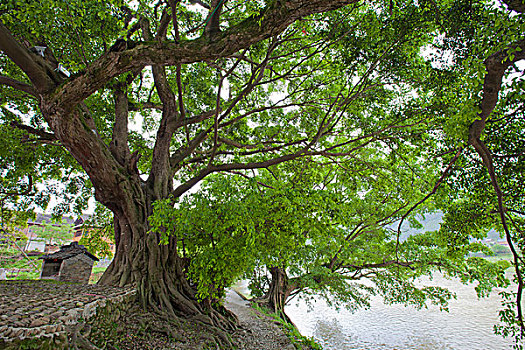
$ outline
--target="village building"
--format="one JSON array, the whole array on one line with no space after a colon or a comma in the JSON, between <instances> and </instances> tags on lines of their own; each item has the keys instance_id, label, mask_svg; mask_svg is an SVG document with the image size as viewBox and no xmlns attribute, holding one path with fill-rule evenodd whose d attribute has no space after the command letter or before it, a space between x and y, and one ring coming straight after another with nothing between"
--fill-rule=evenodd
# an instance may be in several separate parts
<instances>
[{"instance_id":1,"label":"village building","mask_svg":"<svg viewBox=\"0 0 525 350\"><path fill-rule=\"evenodd\" d=\"M79 242L84 233L90 229L85 227L84 222L90 217L87 215L80 216L76 218L65 216L61 218L60 223L56 223L51 214L42 214L38 213L34 220L29 220L26 228L22 229L22 231L28 238L24 251L36 251L48 253L57 251L62 244L71 241ZM65 241L55 238L44 239L38 235L37 230L46 230L46 223L51 226L57 229L62 227L64 230L68 230L72 233L71 238L69 238Z\"/></svg>"},{"instance_id":2,"label":"village building","mask_svg":"<svg viewBox=\"0 0 525 350\"><path fill-rule=\"evenodd\" d=\"M53 279L63 281L81 283L88 283L94 263L100 260L88 251L83 245L79 245L78 242L72 242L71 244L62 246L59 251L54 253L45 255L39 258L43 260L41 275L41 279Z\"/></svg>"}]
</instances>

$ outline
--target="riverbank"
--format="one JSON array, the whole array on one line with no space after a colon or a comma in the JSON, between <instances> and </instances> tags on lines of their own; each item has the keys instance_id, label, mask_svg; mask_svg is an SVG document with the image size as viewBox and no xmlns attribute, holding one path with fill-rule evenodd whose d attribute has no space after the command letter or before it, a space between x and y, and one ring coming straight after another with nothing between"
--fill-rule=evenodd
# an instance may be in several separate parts
<instances>
[{"instance_id":1,"label":"riverbank","mask_svg":"<svg viewBox=\"0 0 525 350\"><path fill-rule=\"evenodd\" d=\"M99 348L108 349L166 349L193 350L218 349L209 327L196 320L170 319L142 310L138 305L127 302L125 311L117 305L124 296L131 296L132 290L89 285L70 284L51 281L0 281L0 307L2 314L0 321L0 347L17 349L22 341L37 349L55 349L74 339L89 340ZM273 319L250 307L249 304L232 291L228 293L224 306L237 315L240 327L229 335L239 350L292 350L297 348ZM90 322L99 320L97 313L111 316L104 325ZM45 347L41 346L40 342L45 342Z\"/></svg>"},{"instance_id":2,"label":"riverbank","mask_svg":"<svg viewBox=\"0 0 525 350\"><path fill-rule=\"evenodd\" d=\"M227 294L224 306L238 317L240 329L234 333L234 338L239 345L239 350L295 350L296 348L278 325L275 320L257 310L250 307L249 302L244 300L235 292L231 290Z\"/></svg>"}]
</instances>

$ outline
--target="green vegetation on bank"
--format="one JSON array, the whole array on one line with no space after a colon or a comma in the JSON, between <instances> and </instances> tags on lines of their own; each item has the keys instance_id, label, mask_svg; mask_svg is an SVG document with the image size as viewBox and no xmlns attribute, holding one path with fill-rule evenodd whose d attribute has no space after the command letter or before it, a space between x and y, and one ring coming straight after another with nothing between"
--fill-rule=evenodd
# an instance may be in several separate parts
<instances>
[{"instance_id":1,"label":"green vegetation on bank","mask_svg":"<svg viewBox=\"0 0 525 350\"><path fill-rule=\"evenodd\" d=\"M322 346L317 343L312 338L301 335L298 330L294 324L282 318L278 315L261 306L257 303L252 303L251 306L253 308L264 315L271 318L278 324L281 329L287 336L291 341L294 346L299 350L322 350Z\"/></svg>"}]
</instances>

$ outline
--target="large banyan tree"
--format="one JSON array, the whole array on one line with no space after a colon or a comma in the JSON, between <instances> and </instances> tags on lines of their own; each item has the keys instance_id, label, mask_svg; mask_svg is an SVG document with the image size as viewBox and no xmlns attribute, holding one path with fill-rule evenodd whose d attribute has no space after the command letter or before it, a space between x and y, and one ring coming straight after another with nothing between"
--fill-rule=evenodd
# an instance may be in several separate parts
<instances>
[{"instance_id":1,"label":"large banyan tree","mask_svg":"<svg viewBox=\"0 0 525 350\"><path fill-rule=\"evenodd\" d=\"M172 314L199 315L206 311L217 324L221 317L196 299L195 290L186 277L178 239L174 235L161 245L161 233L150 233L149 219L156 201L169 198L173 203L211 173L228 173L246 177L277 164L304 157L321 164L351 157L357 150L373 146L402 155L405 147L422 149L419 157L436 157L435 190L451 172L453 164L473 147L488 170L498 199L496 209L508 234L504 194L498 186L496 169L482 135L496 108L498 118L505 118L507 110L497 102L504 78L524 56L522 3L515 0L499 7L491 2L435 1L280 0L258 1L230 0L193 1L107 1L5 0L0 6L0 70L3 190L31 194L44 191L30 184L52 178L63 180L72 191L93 188L96 200L114 214L116 255L99 283L123 286L136 284L143 304ZM518 79L511 84L509 91L523 82Z\"/></svg>"}]
</instances>

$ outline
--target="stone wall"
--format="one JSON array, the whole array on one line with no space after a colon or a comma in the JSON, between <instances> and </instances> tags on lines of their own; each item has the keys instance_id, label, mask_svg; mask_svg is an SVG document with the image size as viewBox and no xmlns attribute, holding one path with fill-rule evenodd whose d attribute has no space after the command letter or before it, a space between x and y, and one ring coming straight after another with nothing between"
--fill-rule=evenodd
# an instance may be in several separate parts
<instances>
[{"instance_id":1,"label":"stone wall","mask_svg":"<svg viewBox=\"0 0 525 350\"><path fill-rule=\"evenodd\" d=\"M85 338L103 340L111 331L118 322L121 315L127 311L136 300L136 291L132 289L113 288L94 285L84 285L64 283L51 280L39 281L0 281L0 308L3 312L0 316L0 349L28 349L51 350L69 349L75 341L79 345Z\"/></svg>"},{"instance_id":2,"label":"stone wall","mask_svg":"<svg viewBox=\"0 0 525 350\"><path fill-rule=\"evenodd\" d=\"M91 273L94 261L84 254L80 254L73 257L64 260L60 268L59 277L59 281L64 281L82 283L88 283Z\"/></svg>"}]
</instances>

